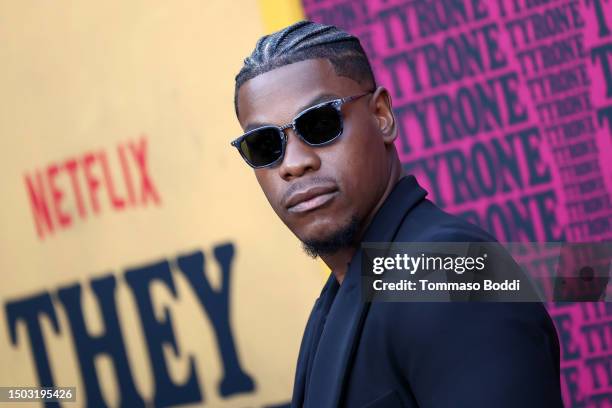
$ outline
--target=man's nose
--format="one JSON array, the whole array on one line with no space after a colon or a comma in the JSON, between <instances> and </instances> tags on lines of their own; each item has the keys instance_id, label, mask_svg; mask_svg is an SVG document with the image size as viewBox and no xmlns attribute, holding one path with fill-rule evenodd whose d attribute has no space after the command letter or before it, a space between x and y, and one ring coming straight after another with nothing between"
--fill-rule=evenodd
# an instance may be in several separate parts
<instances>
[{"instance_id":1,"label":"man's nose","mask_svg":"<svg viewBox=\"0 0 612 408\"><path fill-rule=\"evenodd\" d=\"M280 174L283 179L288 181L301 176L310 171L315 171L319 169L321 164L320 158L314 149L318 148L307 145L303 140L297 136L293 128L285 130L287 137L287 144L283 160L279 168Z\"/></svg>"}]
</instances>

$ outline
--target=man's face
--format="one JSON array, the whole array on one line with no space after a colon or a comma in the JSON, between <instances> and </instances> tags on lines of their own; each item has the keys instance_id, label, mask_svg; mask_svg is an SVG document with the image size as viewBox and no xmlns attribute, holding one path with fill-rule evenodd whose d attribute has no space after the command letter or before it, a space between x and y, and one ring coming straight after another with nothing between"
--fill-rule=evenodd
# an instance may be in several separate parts
<instances>
[{"instance_id":1,"label":"man's face","mask_svg":"<svg viewBox=\"0 0 612 408\"><path fill-rule=\"evenodd\" d=\"M342 135L330 144L322 147L311 147L306 144L290 129L286 130L288 138L283 162L269 168L255 169L255 175L270 204L281 219L301 241L324 241L347 227L354 220L358 220L360 230L364 221L373 210L382 196L390 173L388 154L388 141L384 141L381 127L386 126L385 118L381 118L380 106L373 93L342 105L344 128ZM317 103L371 91L350 78L336 75L332 63L324 59L311 59L280 67L250 79L240 87L237 100L240 124L244 130L269 124L281 126L291 122L299 112Z\"/></svg>"}]
</instances>

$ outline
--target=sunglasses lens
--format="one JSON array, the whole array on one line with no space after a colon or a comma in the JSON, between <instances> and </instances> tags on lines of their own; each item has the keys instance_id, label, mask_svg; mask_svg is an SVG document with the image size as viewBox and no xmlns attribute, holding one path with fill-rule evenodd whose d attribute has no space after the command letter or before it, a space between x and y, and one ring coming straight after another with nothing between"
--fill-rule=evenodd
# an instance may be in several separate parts
<instances>
[{"instance_id":1,"label":"sunglasses lens","mask_svg":"<svg viewBox=\"0 0 612 408\"><path fill-rule=\"evenodd\" d=\"M325 105L306 112L296 119L295 126L300 135L309 143L313 145L317 145L326 143L334 139L342 133L342 120L340 114L337 109L330 105Z\"/></svg>"},{"instance_id":2,"label":"sunglasses lens","mask_svg":"<svg viewBox=\"0 0 612 408\"><path fill-rule=\"evenodd\" d=\"M274 162L282 156L282 136L277 128L270 127L260 129L251 133L244 138L239 145L240 150L245 158L252 166L259 167L268 165Z\"/></svg>"}]
</instances>

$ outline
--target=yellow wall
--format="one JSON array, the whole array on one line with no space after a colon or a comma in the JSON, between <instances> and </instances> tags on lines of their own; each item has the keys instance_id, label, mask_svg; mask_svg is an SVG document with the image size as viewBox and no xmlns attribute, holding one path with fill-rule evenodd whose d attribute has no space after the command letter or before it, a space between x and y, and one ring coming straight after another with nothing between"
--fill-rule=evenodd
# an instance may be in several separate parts
<instances>
[{"instance_id":1,"label":"yellow wall","mask_svg":"<svg viewBox=\"0 0 612 408\"><path fill-rule=\"evenodd\" d=\"M78 406L84 404L84 387L66 311L58 294L60 289L81 285L82 309L90 336L104 332L99 305L90 285L92 279L116 278L115 301L133 380L141 397L149 402L155 393L153 374L135 296L124 276L128 269L168 260L176 296L161 282L152 283L151 294L156 319L162 321L167 307L180 353L178 357L167 346L164 355L172 380L179 384L189 378L189 359L192 355L204 401L193 406L227 407L261 406L289 401L298 347L308 313L321 287L320 265L302 254L296 239L274 215L251 173L228 142L241 132L233 112L233 79L259 36L299 18L299 8L286 6L291 17L271 17L269 1L119 1L58 3L24 0L0 3L0 196L4 200L0 214L0 268L3 280L0 290L0 386L30 386L39 385L24 321L16 322L16 344L12 344L6 306L40 294L50 296L60 332L56 333L47 317L39 318L56 386L77 386ZM206 276L218 290L221 272L212 250L229 242L236 250L231 264L230 323L241 366L255 380L255 390L222 398L217 384L223 376L219 350L211 321L175 260L180 256L200 251L206 256ZM56 224L53 234L38 235L26 180L35 181L38 174L42 178L51 219ZM141 140L146 140L146 169L160 202L149 195L146 206L139 195L138 167L129 146L142 149ZM112 360L102 357L95 362L106 404L117 405L118 394ZM94 216L82 160L93 151L90 173L101 185L94 191L101 209ZM79 217L78 204L65 163L75 158L76 174L88 215ZM117 147L123 147L135 185L135 203L131 205ZM112 207L100 154L105 155L117 197L125 200L123 209ZM57 210L71 219L69 226L59 228ZM54 205L49 178L63 196Z\"/></svg>"},{"instance_id":2,"label":"yellow wall","mask_svg":"<svg viewBox=\"0 0 612 408\"><path fill-rule=\"evenodd\" d=\"M304 18L304 11L300 0L259 0L259 4L262 16L262 19L266 33L273 32L289 25Z\"/></svg>"}]
</instances>

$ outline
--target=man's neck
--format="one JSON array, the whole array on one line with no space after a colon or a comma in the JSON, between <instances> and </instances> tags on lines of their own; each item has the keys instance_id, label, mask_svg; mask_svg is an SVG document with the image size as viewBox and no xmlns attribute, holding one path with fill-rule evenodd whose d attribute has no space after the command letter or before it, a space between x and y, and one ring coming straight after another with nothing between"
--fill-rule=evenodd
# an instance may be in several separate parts
<instances>
[{"instance_id":1,"label":"man's neck","mask_svg":"<svg viewBox=\"0 0 612 408\"><path fill-rule=\"evenodd\" d=\"M322 255L321 258L330 269L341 285L347 272L349 263L360 245L366 230L371 223L374 217L389 195L397 183L406 174L397 160L396 165L392 166L391 172L391 176L383 194L377 204L365 219L361 226L356 238L356 246L344 248L332 254Z\"/></svg>"}]
</instances>

